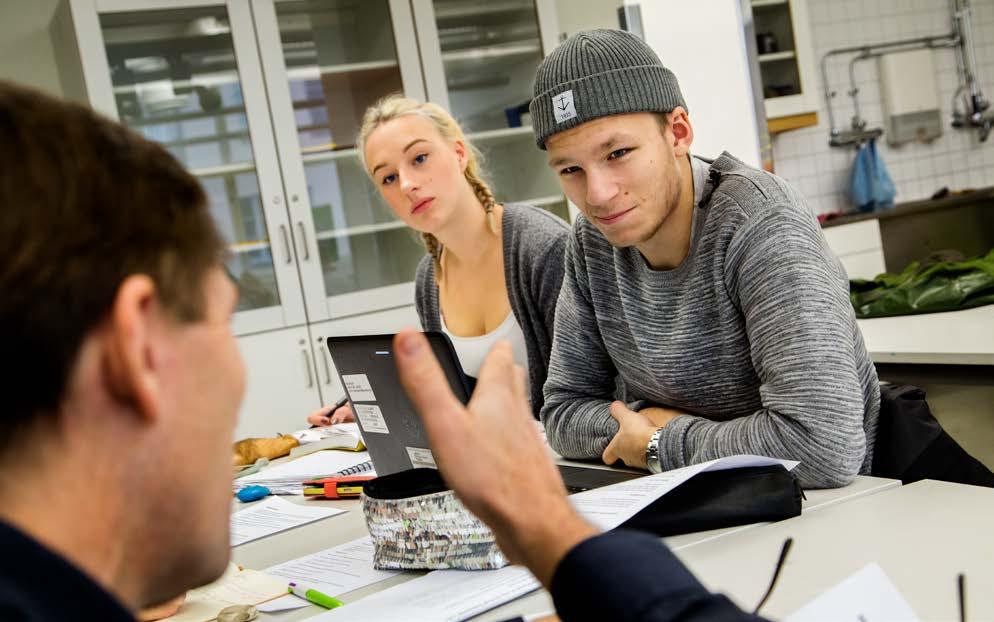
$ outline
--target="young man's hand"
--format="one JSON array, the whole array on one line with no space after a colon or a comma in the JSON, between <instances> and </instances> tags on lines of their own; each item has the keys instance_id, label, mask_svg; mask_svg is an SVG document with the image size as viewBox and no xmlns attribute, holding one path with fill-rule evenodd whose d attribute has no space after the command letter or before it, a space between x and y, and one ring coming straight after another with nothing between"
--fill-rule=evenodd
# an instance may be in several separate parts
<instances>
[{"instance_id":1,"label":"young man's hand","mask_svg":"<svg viewBox=\"0 0 994 622\"><path fill-rule=\"evenodd\" d=\"M503 553L513 562L524 563L544 585L549 586L557 564L575 545L597 532L580 518L568 503L563 482L535 426L526 394L524 371L514 365L511 347L507 342L498 342L484 362L470 403L465 407L456 399L424 335L405 329L394 338L394 351L402 383L424 423L434 458L446 482L469 509L491 528Z\"/></svg>"},{"instance_id":2,"label":"young man's hand","mask_svg":"<svg viewBox=\"0 0 994 622\"><path fill-rule=\"evenodd\" d=\"M612 439L602 454L602 460L610 466L620 459L629 467L647 469L646 449L652 436L659 427L650 417L643 413L629 410L623 402L615 401L610 405L610 414L619 423L619 430Z\"/></svg>"}]
</instances>

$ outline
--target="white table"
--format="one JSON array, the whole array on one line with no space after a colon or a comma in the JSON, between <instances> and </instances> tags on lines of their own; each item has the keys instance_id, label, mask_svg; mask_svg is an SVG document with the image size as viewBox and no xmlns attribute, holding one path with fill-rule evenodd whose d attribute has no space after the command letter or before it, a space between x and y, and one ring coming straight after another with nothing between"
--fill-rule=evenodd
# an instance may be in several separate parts
<instances>
[{"instance_id":1,"label":"white table","mask_svg":"<svg viewBox=\"0 0 994 622\"><path fill-rule=\"evenodd\" d=\"M967 585L967 620L994 620L994 494L994 490L935 481L923 481L803 514L796 518L681 549L676 553L709 589L726 594L743 608L751 611L768 586L784 540L791 536L795 541L776 588L761 613L777 619L789 614L869 563L877 562L922 620L952 620L957 619L956 574L964 571Z\"/></svg>"},{"instance_id":2,"label":"white table","mask_svg":"<svg viewBox=\"0 0 994 622\"><path fill-rule=\"evenodd\" d=\"M868 351L874 363L955 364L994 365L994 304L971 309L938 313L865 319L857 320Z\"/></svg>"},{"instance_id":3,"label":"white table","mask_svg":"<svg viewBox=\"0 0 994 622\"><path fill-rule=\"evenodd\" d=\"M298 497L285 497L290 500L301 503L316 503L348 510L347 513L322 520L235 547L232 554L233 561L253 569L261 569L359 538L367 534L365 524L358 501L308 501ZM806 491L807 500L803 502L803 511L807 513L900 486L900 481L862 476L851 485L841 489ZM551 598L542 590L474 618L476 620L500 620L524 613L536 613L552 610ZM753 530L762 525L756 524L679 536L665 540L675 548L682 549ZM419 576L424 573L410 572L353 592L337 595L347 603ZM260 615L260 620L283 621L288 622L306 619L324 610L311 604L306 608L285 612ZM246 506L236 503L235 511Z\"/></svg>"}]
</instances>

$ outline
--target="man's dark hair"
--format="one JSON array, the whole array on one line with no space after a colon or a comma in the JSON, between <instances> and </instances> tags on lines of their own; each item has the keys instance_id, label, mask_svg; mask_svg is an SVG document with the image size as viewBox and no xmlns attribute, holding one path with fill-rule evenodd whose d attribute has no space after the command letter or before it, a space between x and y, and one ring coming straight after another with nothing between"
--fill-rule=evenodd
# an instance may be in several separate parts
<instances>
[{"instance_id":1,"label":"man's dark hair","mask_svg":"<svg viewBox=\"0 0 994 622\"><path fill-rule=\"evenodd\" d=\"M27 429L45 418L52 421L65 397L68 381L84 337L108 317L119 287L129 275L146 274L155 282L159 301L179 322L201 319L205 306L203 287L205 274L222 259L224 245L208 213L206 196L199 183L164 148L81 105L56 99L37 91L0 81L0 337L5 359L0 379L0 455Z\"/></svg>"}]
</instances>

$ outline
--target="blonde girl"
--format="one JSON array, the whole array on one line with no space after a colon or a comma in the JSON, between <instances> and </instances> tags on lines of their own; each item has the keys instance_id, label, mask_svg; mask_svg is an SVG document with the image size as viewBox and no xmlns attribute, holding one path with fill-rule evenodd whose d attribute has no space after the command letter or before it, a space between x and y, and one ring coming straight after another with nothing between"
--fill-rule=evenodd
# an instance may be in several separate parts
<instances>
[{"instance_id":1,"label":"blonde girl","mask_svg":"<svg viewBox=\"0 0 994 622\"><path fill-rule=\"evenodd\" d=\"M482 176L478 156L454 118L441 107L393 94L379 101L366 111L356 144L365 170L397 217L421 235L427 252L416 271L416 308L424 330L444 331L451 339L466 374L475 378L486 353L498 339L510 340L517 362L525 369L533 413L537 416L543 403L542 390L545 381L552 342L555 308L564 273L563 256L568 230L567 224L547 211L524 204L499 204ZM327 408L312 414L308 421L320 425L353 419L347 404L331 413Z\"/></svg>"}]
</instances>

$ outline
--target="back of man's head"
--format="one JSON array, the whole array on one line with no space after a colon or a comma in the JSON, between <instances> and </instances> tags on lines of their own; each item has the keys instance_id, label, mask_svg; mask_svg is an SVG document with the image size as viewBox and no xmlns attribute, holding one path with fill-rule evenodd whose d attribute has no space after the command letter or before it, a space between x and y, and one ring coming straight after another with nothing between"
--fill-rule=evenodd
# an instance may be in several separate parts
<instances>
[{"instance_id":1,"label":"back of man's head","mask_svg":"<svg viewBox=\"0 0 994 622\"><path fill-rule=\"evenodd\" d=\"M53 422L62 407L73 366L86 335L106 319L122 281L131 274L145 274L155 282L158 302L181 323L200 318L204 305L202 283L208 270L218 265L224 246L207 210L207 199L198 182L163 148L80 105L64 102L16 85L0 82L0 338L6 358L0 380L4 406L0 411L0 462L39 425Z\"/></svg>"},{"instance_id":2,"label":"back of man's head","mask_svg":"<svg viewBox=\"0 0 994 622\"><path fill-rule=\"evenodd\" d=\"M542 61L536 72L533 98L530 108L537 147L544 150L546 141L550 136L604 116L640 112L667 113L678 107L687 109L676 78L662 63L650 46L633 34L621 30L595 29L575 34L559 45Z\"/></svg>"}]
</instances>

